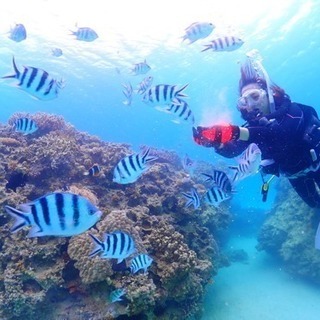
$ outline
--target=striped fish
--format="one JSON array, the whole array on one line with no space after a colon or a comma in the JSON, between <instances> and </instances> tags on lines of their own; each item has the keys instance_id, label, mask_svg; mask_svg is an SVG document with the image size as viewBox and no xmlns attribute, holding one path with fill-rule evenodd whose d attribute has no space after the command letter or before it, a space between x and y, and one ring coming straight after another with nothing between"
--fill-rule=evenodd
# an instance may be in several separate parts
<instances>
[{"instance_id":1,"label":"striped fish","mask_svg":"<svg viewBox=\"0 0 320 320\"><path fill-rule=\"evenodd\" d=\"M77 40L89 42L91 42L98 38L98 34L92 29L88 27L80 27L82 28L78 28L77 31L71 31L73 35L75 35Z\"/></svg>"},{"instance_id":2,"label":"striped fish","mask_svg":"<svg viewBox=\"0 0 320 320\"><path fill-rule=\"evenodd\" d=\"M63 53L62 49L55 47L57 48L52 48L51 51L52 56L59 57L63 55Z\"/></svg>"},{"instance_id":3,"label":"striped fish","mask_svg":"<svg viewBox=\"0 0 320 320\"><path fill-rule=\"evenodd\" d=\"M220 203L231 198L231 195L227 193L219 187L217 186L212 186L206 193L204 196L205 202L216 207L216 208L219 207Z\"/></svg>"},{"instance_id":4,"label":"striped fish","mask_svg":"<svg viewBox=\"0 0 320 320\"><path fill-rule=\"evenodd\" d=\"M13 58L13 62L14 74L2 77L2 79L14 78L19 80L17 87L34 97L41 100L50 100L56 98L60 89L63 87L63 81L58 81L54 79L45 71L39 68L32 67L28 66L23 66L21 71L19 71L16 65L14 57Z\"/></svg>"},{"instance_id":5,"label":"striped fish","mask_svg":"<svg viewBox=\"0 0 320 320\"><path fill-rule=\"evenodd\" d=\"M225 37L220 37L216 38L209 43L210 44L205 45L206 48L202 50L202 52L211 49L214 51L233 51L239 48L244 44L243 40L237 37L231 36L223 36Z\"/></svg>"},{"instance_id":6,"label":"striped fish","mask_svg":"<svg viewBox=\"0 0 320 320\"><path fill-rule=\"evenodd\" d=\"M130 106L132 101L133 89L131 83L126 83L128 84L122 84L122 85L124 88L123 93L126 98L127 99L123 101L123 104Z\"/></svg>"},{"instance_id":7,"label":"striped fish","mask_svg":"<svg viewBox=\"0 0 320 320\"><path fill-rule=\"evenodd\" d=\"M179 99L187 96L181 92L188 86L188 84L183 86L179 88L177 85L159 84L148 89L144 95L143 98L143 102L153 106L162 106L169 105L174 104L172 103L179 104L180 103Z\"/></svg>"},{"instance_id":8,"label":"striped fish","mask_svg":"<svg viewBox=\"0 0 320 320\"><path fill-rule=\"evenodd\" d=\"M112 259L117 259L118 264L131 255L135 250L135 244L133 238L128 234L121 231L117 231L109 234L105 234L104 240L103 242L93 235L89 233L89 235L95 243L95 247L89 255L91 257L99 253L100 253L101 258Z\"/></svg>"},{"instance_id":9,"label":"striped fish","mask_svg":"<svg viewBox=\"0 0 320 320\"><path fill-rule=\"evenodd\" d=\"M99 165L98 164L94 164L88 171L89 172L85 172L84 175L90 175L88 176L98 177L100 175L101 169Z\"/></svg>"},{"instance_id":10,"label":"striped fish","mask_svg":"<svg viewBox=\"0 0 320 320\"><path fill-rule=\"evenodd\" d=\"M5 206L6 212L16 219L14 224L11 229L11 232L17 232L25 226L32 226L32 227L27 237L54 236L63 236L67 237L79 234L85 232L90 228L101 218L102 212L85 198L76 194L68 193L53 193L41 197L29 203L20 205L18 210L9 206Z\"/></svg>"},{"instance_id":11,"label":"striped fish","mask_svg":"<svg viewBox=\"0 0 320 320\"><path fill-rule=\"evenodd\" d=\"M234 171L234 175L232 181L232 183L239 181L245 178L258 172L260 167L262 154L260 149L259 148L255 143L251 143L248 147L243 153L237 161L238 161L238 166L230 166L228 167Z\"/></svg>"},{"instance_id":12,"label":"striped fish","mask_svg":"<svg viewBox=\"0 0 320 320\"><path fill-rule=\"evenodd\" d=\"M174 103L169 106L167 110L169 112L175 114L178 118L177 122L176 120L175 122L180 123L180 120L182 120L186 122L188 122L193 125L195 121L194 115L187 102L181 99L175 99L179 102L178 103Z\"/></svg>"},{"instance_id":13,"label":"striped fish","mask_svg":"<svg viewBox=\"0 0 320 320\"><path fill-rule=\"evenodd\" d=\"M149 155L150 149L151 148L147 148L143 153L138 153L127 156L120 160L114 169L113 181L120 184L127 184L135 182L139 177L149 169L149 163L156 160L157 157Z\"/></svg>"},{"instance_id":14,"label":"striped fish","mask_svg":"<svg viewBox=\"0 0 320 320\"><path fill-rule=\"evenodd\" d=\"M133 68L130 71L130 73L133 75L138 75L145 74L152 68L147 64L146 59L144 61L140 63L134 64Z\"/></svg>"},{"instance_id":15,"label":"striped fish","mask_svg":"<svg viewBox=\"0 0 320 320\"><path fill-rule=\"evenodd\" d=\"M207 177L206 182L213 182L214 184L225 192L228 193L232 192L232 185L230 180L226 173L222 171L218 170L213 170L213 174L212 175L203 173L201 174Z\"/></svg>"},{"instance_id":16,"label":"striped fish","mask_svg":"<svg viewBox=\"0 0 320 320\"><path fill-rule=\"evenodd\" d=\"M146 254L139 254L139 255L133 258L131 262L130 268L130 272L134 274L135 273L140 270L143 269L145 274L147 272L147 268L150 266L153 261L153 259L149 256Z\"/></svg>"},{"instance_id":17,"label":"striped fish","mask_svg":"<svg viewBox=\"0 0 320 320\"><path fill-rule=\"evenodd\" d=\"M38 127L35 121L29 118L25 117L21 118L19 118L15 120L14 124L14 128L16 132L23 133L23 135L27 135L33 133L38 130Z\"/></svg>"},{"instance_id":18,"label":"striped fish","mask_svg":"<svg viewBox=\"0 0 320 320\"><path fill-rule=\"evenodd\" d=\"M136 92L141 95L145 93L147 89L149 89L152 84L153 80L153 77L151 76L147 76L149 77L144 78L138 85L137 91Z\"/></svg>"},{"instance_id":19,"label":"striped fish","mask_svg":"<svg viewBox=\"0 0 320 320\"><path fill-rule=\"evenodd\" d=\"M16 42L20 42L26 39L27 38L27 34L25 26L22 24L16 24L12 29L11 27L10 33L8 37L10 39Z\"/></svg>"},{"instance_id":20,"label":"striped fish","mask_svg":"<svg viewBox=\"0 0 320 320\"><path fill-rule=\"evenodd\" d=\"M111 303L118 302L118 301L122 301L122 297L126 294L126 290L122 288L120 288L115 290L110 293L110 299Z\"/></svg>"},{"instance_id":21,"label":"striped fish","mask_svg":"<svg viewBox=\"0 0 320 320\"><path fill-rule=\"evenodd\" d=\"M182 160L182 165L184 170L188 172L193 168L194 168L196 163L195 162L195 161L191 159L188 155L189 154L185 154L184 158Z\"/></svg>"},{"instance_id":22,"label":"striped fish","mask_svg":"<svg viewBox=\"0 0 320 320\"><path fill-rule=\"evenodd\" d=\"M194 209L198 209L200 206L200 198L198 193L196 189L194 188L192 188L190 192L191 193L182 193L183 196L188 200L185 206L188 207L192 205L194 206Z\"/></svg>"},{"instance_id":23,"label":"striped fish","mask_svg":"<svg viewBox=\"0 0 320 320\"><path fill-rule=\"evenodd\" d=\"M183 41L188 39L190 44L200 39L207 38L205 37L209 36L215 27L212 23L206 22L195 22L185 29L185 35L181 38L183 38L182 42Z\"/></svg>"}]
</instances>

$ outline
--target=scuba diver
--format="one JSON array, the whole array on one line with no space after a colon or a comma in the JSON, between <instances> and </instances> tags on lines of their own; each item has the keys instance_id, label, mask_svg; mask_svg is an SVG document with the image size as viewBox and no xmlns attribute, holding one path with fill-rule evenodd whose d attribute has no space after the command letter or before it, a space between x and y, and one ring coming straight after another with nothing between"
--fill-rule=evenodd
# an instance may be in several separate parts
<instances>
[{"instance_id":1,"label":"scuba diver","mask_svg":"<svg viewBox=\"0 0 320 320\"><path fill-rule=\"evenodd\" d=\"M207 147L213 147L218 154L230 158L240 155L251 143L257 144L262 153L261 172L263 177L267 174L286 176L294 189L306 204L314 208L320 208L320 197L316 185L320 186L320 122L314 108L298 103L292 102L283 89L271 82L261 63L261 59L247 53L247 58L241 67L241 77L239 83L239 97L237 107L246 123L242 126L228 125L215 125L208 127L201 127L193 128L193 138L197 144ZM263 180L262 193L268 191L268 184Z\"/></svg>"}]
</instances>

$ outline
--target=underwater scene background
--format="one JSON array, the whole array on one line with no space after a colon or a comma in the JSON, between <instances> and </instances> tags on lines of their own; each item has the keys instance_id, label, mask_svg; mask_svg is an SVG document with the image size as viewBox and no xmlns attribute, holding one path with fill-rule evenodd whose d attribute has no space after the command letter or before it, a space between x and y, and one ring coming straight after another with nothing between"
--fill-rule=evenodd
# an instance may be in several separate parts
<instances>
[{"instance_id":1,"label":"underwater scene background","mask_svg":"<svg viewBox=\"0 0 320 320\"><path fill-rule=\"evenodd\" d=\"M262 202L260 174L252 175L238 183L231 199L223 201L218 207L202 203L199 208L187 207L185 195L195 188L203 195L208 186L202 174L237 164L234 158L227 160L215 154L214 150L197 146L192 139L192 125L208 125L222 121L240 125L242 121L236 108L240 63L249 51L258 50L271 79L286 90L292 100L313 106L319 113L320 53L319 1L207 1L203 0L187 3L183 1L78 1L74 3L57 0L12 0L0 10L0 77L14 74L13 59L21 72L25 65L44 70L53 78L63 82L56 98L51 100L34 99L32 92L14 87L17 79L0 79L0 182L1 213L0 218L0 319L302 319L318 319L319 312L320 254L314 247L314 236L320 213L310 209L299 200L285 180L277 179L271 183L267 201ZM95 228L71 237L48 236L28 238L28 227L15 233L9 232L14 220L5 212L4 206L16 207L53 192L71 192L86 198L101 210L102 216ZM149 255L153 260L145 272L131 273L127 268L134 256L127 257L125 267L101 256L89 257L94 241L90 235L99 239L118 230L127 233L135 240L136 253ZM153 76L153 85L166 84L182 88L185 100L192 111L195 122L185 121L175 113L148 105L136 90L146 76ZM155 159L144 174L130 185L113 182L114 169L121 159L135 153L144 154L145 150ZM190 44L182 39L188 26L196 22L210 22L215 26L211 34ZM202 50L216 37L230 36L242 38L243 44L231 51ZM37 123L38 129L27 135L12 129L17 118L31 118ZM14 190L5 186L16 171L26 174L27 180ZM12 39L13 27L21 22L27 30L27 38L19 42ZM81 41L76 31L89 26L99 36L91 41ZM97 163L101 171L97 175L87 173ZM146 63L151 69L134 69L138 63ZM193 164L186 168L186 154Z\"/></svg>"}]
</instances>

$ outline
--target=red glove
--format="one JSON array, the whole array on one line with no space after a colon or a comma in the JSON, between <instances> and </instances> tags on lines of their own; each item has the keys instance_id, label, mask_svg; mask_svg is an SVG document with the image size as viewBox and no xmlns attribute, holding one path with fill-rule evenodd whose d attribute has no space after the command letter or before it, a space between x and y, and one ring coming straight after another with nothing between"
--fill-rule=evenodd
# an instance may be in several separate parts
<instances>
[{"instance_id":1,"label":"red glove","mask_svg":"<svg viewBox=\"0 0 320 320\"><path fill-rule=\"evenodd\" d=\"M221 143L225 143L234 140L238 140L240 133L240 129L238 126L228 125L215 125L211 127L201 127L193 128L193 137L196 143L203 146L208 147L218 147Z\"/></svg>"}]
</instances>

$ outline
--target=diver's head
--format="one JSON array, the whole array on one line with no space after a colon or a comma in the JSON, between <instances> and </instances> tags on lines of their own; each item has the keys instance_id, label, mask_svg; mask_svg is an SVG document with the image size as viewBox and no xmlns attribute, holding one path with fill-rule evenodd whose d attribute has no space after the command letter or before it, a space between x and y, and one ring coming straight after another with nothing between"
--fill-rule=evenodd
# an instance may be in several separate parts
<instances>
[{"instance_id":1,"label":"diver's head","mask_svg":"<svg viewBox=\"0 0 320 320\"><path fill-rule=\"evenodd\" d=\"M247 121L255 120L275 113L280 107L287 106L291 99L288 97L283 89L271 82L270 78L260 62L254 62L250 59L247 59L244 64L241 65L241 76L239 82L239 96L237 107L240 112L243 119Z\"/></svg>"},{"instance_id":2,"label":"diver's head","mask_svg":"<svg viewBox=\"0 0 320 320\"><path fill-rule=\"evenodd\" d=\"M261 87L259 83L250 83L246 85L241 89L241 95L238 100L237 105L238 110L240 111L242 116L245 120L249 120L253 118L261 117L270 114L270 109L268 95L266 90Z\"/></svg>"}]
</instances>

